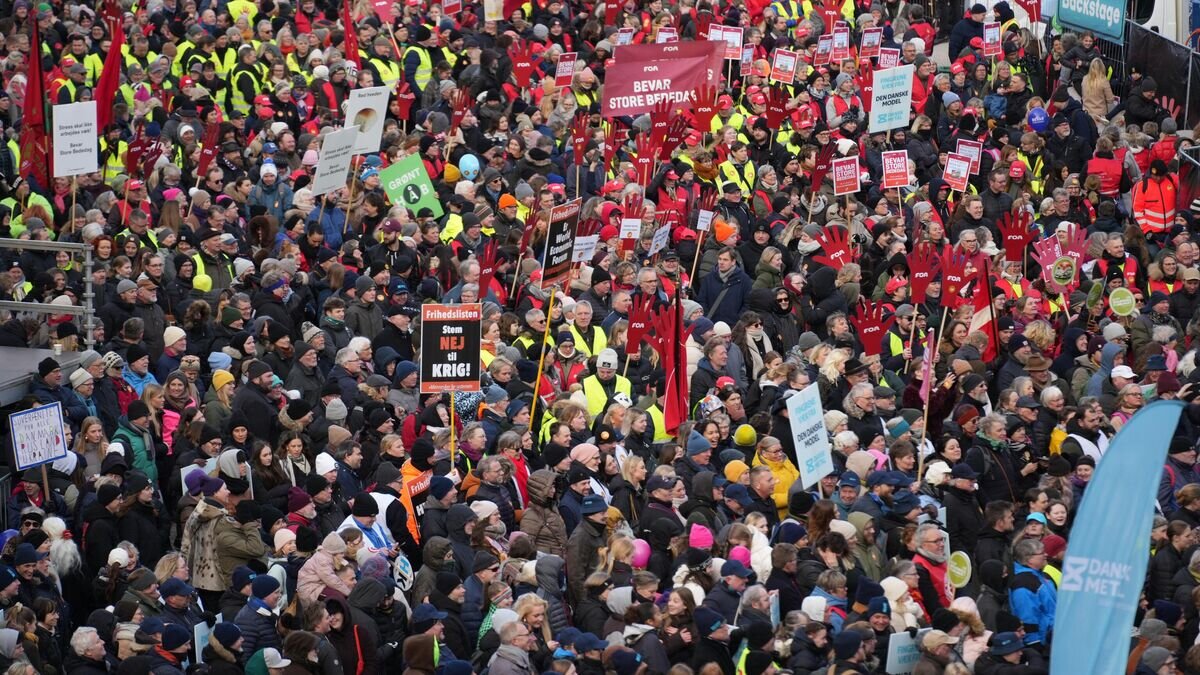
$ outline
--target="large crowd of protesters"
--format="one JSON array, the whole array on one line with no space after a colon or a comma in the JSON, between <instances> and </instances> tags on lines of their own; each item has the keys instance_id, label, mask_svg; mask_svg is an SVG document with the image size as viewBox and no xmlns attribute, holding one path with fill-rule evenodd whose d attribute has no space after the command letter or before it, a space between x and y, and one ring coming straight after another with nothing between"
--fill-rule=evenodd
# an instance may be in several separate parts
<instances>
[{"instance_id":1,"label":"large crowd of protesters","mask_svg":"<svg viewBox=\"0 0 1200 675\"><path fill-rule=\"evenodd\" d=\"M1114 435L1152 400L1191 400L1200 377L1200 204L1182 196L1178 111L1146 73L1112 77L1093 34L1031 24L1005 1L950 11L904 0L820 5L805 1L628 0L614 8L579 0L490 5L260 0L93 3L1 0L0 235L85 244L92 253L2 250L4 299L51 305L42 313L2 312L0 346L56 350L35 365L28 403L61 403L69 451L48 465L13 474L0 546L0 671L8 675L378 675L735 675L888 673L889 646L903 639L917 675L1038 675L1072 648L1054 644L1057 586L1074 519ZM1200 485L1191 408L1168 449L1127 673L1200 673ZM684 108L687 131L641 183L634 157L654 133L651 115L604 117L605 73L624 44L699 40L716 26L741 27L749 58L719 76L711 124ZM480 385L451 395L421 393L421 306L481 302ZM23 148L36 106L96 101L111 122L99 131L99 172L49 180ZM315 197L311 188L326 136L340 127L351 90L382 85L392 89L379 148L354 157L345 186ZM878 59L858 56L861 34L874 28L914 71L909 123L887 131L868 127L866 79ZM557 289L542 286L550 208L577 198L599 246ZM834 470L814 482L802 480L788 400L811 387L818 392ZM411 155L419 155L443 213L392 203L379 172ZM688 330L671 368L630 319L647 309L677 311ZM1044 274L1039 242L1055 239L1078 256L1064 289ZM950 190L944 166L963 140L982 145L966 190ZM857 156L862 189L838 196L822 163ZM817 56L831 20L851 31L849 59ZM907 185L884 189L882 152L907 151ZM793 85L769 80L777 49L800 54ZM1015 221L1033 230L1017 256L1005 243ZM570 86L553 86L562 55L577 55ZM984 23L1001 24L999 56L986 56ZM948 284L951 261L965 259L973 282ZM914 262L942 261L918 293ZM687 388L682 424L665 400ZM638 195L639 233L623 224ZM886 319L882 341L861 328ZM68 306L92 305L92 323Z\"/></svg>"}]
</instances>

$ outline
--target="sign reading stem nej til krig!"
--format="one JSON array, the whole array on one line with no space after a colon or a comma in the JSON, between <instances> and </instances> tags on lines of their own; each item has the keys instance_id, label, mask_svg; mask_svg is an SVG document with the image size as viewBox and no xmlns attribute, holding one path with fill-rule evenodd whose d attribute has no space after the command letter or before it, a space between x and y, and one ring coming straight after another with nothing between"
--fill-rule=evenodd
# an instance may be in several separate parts
<instances>
[{"instance_id":1,"label":"sign reading stem nej til krig!","mask_svg":"<svg viewBox=\"0 0 1200 675\"><path fill-rule=\"evenodd\" d=\"M421 375L420 390L422 394L448 392L464 393L480 391L481 359L481 331L482 305L478 303L456 305L424 304L421 309Z\"/></svg>"}]
</instances>

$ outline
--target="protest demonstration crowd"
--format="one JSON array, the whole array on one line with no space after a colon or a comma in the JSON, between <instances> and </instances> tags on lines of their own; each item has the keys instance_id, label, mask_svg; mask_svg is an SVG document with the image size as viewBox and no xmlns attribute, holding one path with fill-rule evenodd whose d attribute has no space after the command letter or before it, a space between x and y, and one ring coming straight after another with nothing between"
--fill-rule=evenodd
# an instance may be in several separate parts
<instances>
[{"instance_id":1,"label":"protest demonstration crowd","mask_svg":"<svg viewBox=\"0 0 1200 675\"><path fill-rule=\"evenodd\" d=\"M52 462L31 461L24 440L5 446L12 477L0 542L0 671L7 675L543 675L973 674L1104 673L1200 675L1200 404L1200 202L1184 184L1191 137L1177 103L1160 96L1151 73L1114 76L1095 36L1011 6L874 0L608 0L442 0L147 0L1 0L0 236L76 247L0 248L2 297L41 311L0 311L0 347L42 349L25 403L6 409L16 438L22 409L50 404ZM1067 556L1127 536L1130 566ZM1063 610L1083 591L1119 599L1067 622ZM1116 624L1095 650L1065 636L1099 631L1106 618ZM1118 668L1084 667L1101 650Z\"/></svg>"}]
</instances>

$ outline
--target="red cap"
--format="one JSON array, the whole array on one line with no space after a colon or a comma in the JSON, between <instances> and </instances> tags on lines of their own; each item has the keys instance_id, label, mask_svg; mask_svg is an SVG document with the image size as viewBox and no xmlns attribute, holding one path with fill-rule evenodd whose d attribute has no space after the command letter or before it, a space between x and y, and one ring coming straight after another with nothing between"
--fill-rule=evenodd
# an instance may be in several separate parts
<instances>
[{"instance_id":1,"label":"red cap","mask_svg":"<svg viewBox=\"0 0 1200 675\"><path fill-rule=\"evenodd\" d=\"M767 101L766 100L766 96L760 93L757 93L750 97L751 103L755 105L765 105Z\"/></svg>"},{"instance_id":2,"label":"red cap","mask_svg":"<svg viewBox=\"0 0 1200 675\"><path fill-rule=\"evenodd\" d=\"M136 190L144 188L146 186L142 180L134 179L129 182L128 187L129 190Z\"/></svg>"},{"instance_id":3,"label":"red cap","mask_svg":"<svg viewBox=\"0 0 1200 675\"><path fill-rule=\"evenodd\" d=\"M195 79L189 76L183 76L180 81L180 89L184 89L191 88L195 86Z\"/></svg>"},{"instance_id":4,"label":"red cap","mask_svg":"<svg viewBox=\"0 0 1200 675\"><path fill-rule=\"evenodd\" d=\"M258 106L271 106L271 100L269 96L264 94L260 94L254 98L254 104Z\"/></svg>"},{"instance_id":5,"label":"red cap","mask_svg":"<svg viewBox=\"0 0 1200 675\"><path fill-rule=\"evenodd\" d=\"M1025 176L1027 169L1026 165L1022 162L1013 162L1010 167L1009 174L1010 177L1016 179L1020 179Z\"/></svg>"},{"instance_id":6,"label":"red cap","mask_svg":"<svg viewBox=\"0 0 1200 675\"><path fill-rule=\"evenodd\" d=\"M896 292L908 283L905 279L898 277L894 277L888 281L885 288L885 292L890 295Z\"/></svg>"},{"instance_id":7,"label":"red cap","mask_svg":"<svg viewBox=\"0 0 1200 675\"><path fill-rule=\"evenodd\" d=\"M606 241L613 238L616 238L619 234L618 228L610 224L611 225L606 225L600 229L599 233L600 239Z\"/></svg>"},{"instance_id":8,"label":"red cap","mask_svg":"<svg viewBox=\"0 0 1200 675\"><path fill-rule=\"evenodd\" d=\"M692 146L698 145L701 141L703 137L701 133L697 131L693 130L687 135L684 139L685 144Z\"/></svg>"},{"instance_id":9,"label":"red cap","mask_svg":"<svg viewBox=\"0 0 1200 675\"><path fill-rule=\"evenodd\" d=\"M726 376L722 376L717 379L715 385L716 389L722 389L728 386L736 387L736 382L732 377Z\"/></svg>"},{"instance_id":10,"label":"red cap","mask_svg":"<svg viewBox=\"0 0 1200 675\"><path fill-rule=\"evenodd\" d=\"M666 173L664 177L670 180L678 180L679 177L676 171L670 168Z\"/></svg>"},{"instance_id":11,"label":"red cap","mask_svg":"<svg viewBox=\"0 0 1200 675\"><path fill-rule=\"evenodd\" d=\"M717 106L718 110L727 110L732 109L734 104L732 99L729 95L725 94L719 97L717 101Z\"/></svg>"},{"instance_id":12,"label":"red cap","mask_svg":"<svg viewBox=\"0 0 1200 675\"><path fill-rule=\"evenodd\" d=\"M624 183L618 180L610 180L602 186L601 194L607 194L613 192L618 192L623 189Z\"/></svg>"},{"instance_id":13,"label":"red cap","mask_svg":"<svg viewBox=\"0 0 1200 675\"><path fill-rule=\"evenodd\" d=\"M979 37L975 37L971 39L969 44L972 48L981 49L983 48L983 39Z\"/></svg>"},{"instance_id":14,"label":"red cap","mask_svg":"<svg viewBox=\"0 0 1200 675\"><path fill-rule=\"evenodd\" d=\"M756 85L751 85L746 89L745 94L748 96L752 96L760 92L761 88Z\"/></svg>"},{"instance_id":15,"label":"red cap","mask_svg":"<svg viewBox=\"0 0 1200 675\"><path fill-rule=\"evenodd\" d=\"M565 185L561 183L551 183L546 185L546 188L548 191L558 195L565 195Z\"/></svg>"},{"instance_id":16,"label":"red cap","mask_svg":"<svg viewBox=\"0 0 1200 675\"><path fill-rule=\"evenodd\" d=\"M956 61L951 65L950 70L951 74L955 74L964 73L966 69L961 62Z\"/></svg>"}]
</instances>

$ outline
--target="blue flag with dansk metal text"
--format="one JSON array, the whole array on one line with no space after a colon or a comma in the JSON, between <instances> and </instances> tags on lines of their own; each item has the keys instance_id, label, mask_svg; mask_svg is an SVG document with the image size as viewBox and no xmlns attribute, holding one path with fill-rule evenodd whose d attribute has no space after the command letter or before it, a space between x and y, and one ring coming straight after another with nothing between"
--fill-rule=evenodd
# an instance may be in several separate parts
<instances>
[{"instance_id":1,"label":"blue flag with dansk metal text","mask_svg":"<svg viewBox=\"0 0 1200 675\"><path fill-rule=\"evenodd\" d=\"M1071 531L1063 566L1051 643L1052 647L1051 675L1123 675L1126 670L1132 626L1149 560L1148 547L1158 488L1169 446L1185 404L1173 401L1160 401L1147 406L1126 423L1103 455L1089 484Z\"/></svg>"}]
</instances>

